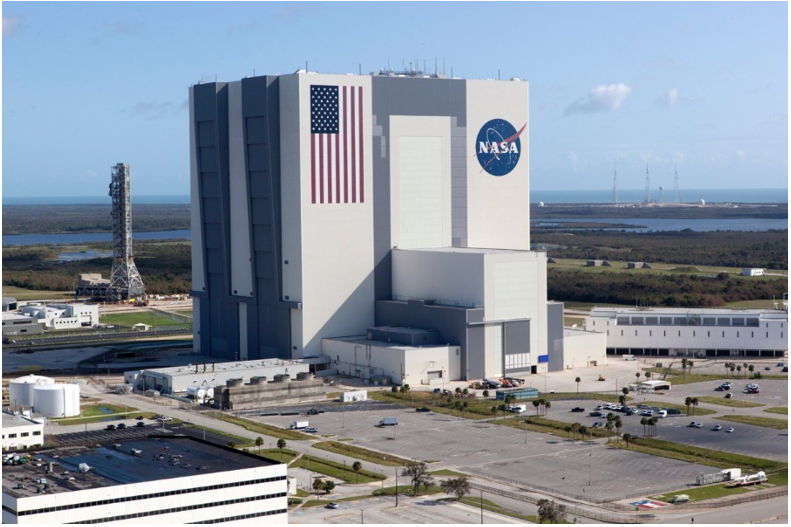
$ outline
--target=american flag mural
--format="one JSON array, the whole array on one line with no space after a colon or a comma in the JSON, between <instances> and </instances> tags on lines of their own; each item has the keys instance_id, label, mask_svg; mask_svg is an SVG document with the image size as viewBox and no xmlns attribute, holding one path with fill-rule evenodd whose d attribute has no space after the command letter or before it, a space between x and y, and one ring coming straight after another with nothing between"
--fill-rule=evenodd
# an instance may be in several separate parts
<instances>
[{"instance_id":1,"label":"american flag mural","mask_svg":"<svg viewBox=\"0 0 791 527\"><path fill-rule=\"evenodd\" d=\"M342 86L310 85L311 105L311 204L364 203L364 148L362 107L363 88L359 86Z\"/></svg>"}]
</instances>

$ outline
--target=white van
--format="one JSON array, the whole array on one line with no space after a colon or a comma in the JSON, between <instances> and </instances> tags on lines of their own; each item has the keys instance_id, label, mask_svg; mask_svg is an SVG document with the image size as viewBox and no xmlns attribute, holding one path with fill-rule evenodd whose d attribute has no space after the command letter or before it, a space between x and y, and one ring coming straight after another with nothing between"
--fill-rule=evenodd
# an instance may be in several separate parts
<instances>
[{"instance_id":1,"label":"white van","mask_svg":"<svg viewBox=\"0 0 791 527\"><path fill-rule=\"evenodd\" d=\"M636 360L635 355L627 354L629 355L623 355L623 360L630 361L634 361Z\"/></svg>"},{"instance_id":2,"label":"white van","mask_svg":"<svg viewBox=\"0 0 791 527\"><path fill-rule=\"evenodd\" d=\"M660 410L657 412L657 416L660 418L666 418L668 414L666 410Z\"/></svg>"}]
</instances>

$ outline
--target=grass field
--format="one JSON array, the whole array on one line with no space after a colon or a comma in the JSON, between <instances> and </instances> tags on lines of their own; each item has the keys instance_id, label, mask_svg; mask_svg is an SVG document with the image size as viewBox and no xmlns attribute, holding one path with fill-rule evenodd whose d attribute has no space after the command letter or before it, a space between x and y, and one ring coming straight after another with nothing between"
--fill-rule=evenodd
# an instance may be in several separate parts
<instances>
[{"instance_id":1,"label":"grass field","mask_svg":"<svg viewBox=\"0 0 791 527\"><path fill-rule=\"evenodd\" d=\"M533 416L531 417L524 417L493 420L492 422L496 424L536 432L548 434L567 439L580 439L579 433L567 432L563 429L570 423L552 420L548 418L539 416ZM614 427L611 433L604 428L595 428L587 427L587 432L585 438L604 438L611 437L617 433Z\"/></svg>"},{"instance_id":2,"label":"grass field","mask_svg":"<svg viewBox=\"0 0 791 527\"><path fill-rule=\"evenodd\" d=\"M184 321L175 321L165 316L148 311L144 312L124 313L101 316L100 321L103 324L123 326L131 327L136 324L140 323L156 327L174 325L184 325Z\"/></svg>"},{"instance_id":3,"label":"grass field","mask_svg":"<svg viewBox=\"0 0 791 527\"><path fill-rule=\"evenodd\" d=\"M526 521L532 523L539 523L537 515L527 515L506 509L496 503L486 499L477 498L470 496L464 496L460 501L465 504L470 506L504 515ZM567 521L564 523L572 523Z\"/></svg>"},{"instance_id":4,"label":"grass field","mask_svg":"<svg viewBox=\"0 0 791 527\"><path fill-rule=\"evenodd\" d=\"M707 403L739 408L747 408L764 406L763 404L740 400L736 398L729 399L724 397L706 396L698 396L698 401Z\"/></svg>"},{"instance_id":5,"label":"grass field","mask_svg":"<svg viewBox=\"0 0 791 527\"><path fill-rule=\"evenodd\" d=\"M334 478L341 479L351 484L360 483L368 483L387 479L383 473L379 473L362 468L359 473L355 473L351 466L307 455L304 455L290 465L294 468L301 468L326 475Z\"/></svg>"},{"instance_id":6,"label":"grass field","mask_svg":"<svg viewBox=\"0 0 791 527\"><path fill-rule=\"evenodd\" d=\"M278 462L289 464L299 455L299 452L285 448L281 451L280 449L274 448L263 449L259 451L257 447L253 446L248 452Z\"/></svg>"},{"instance_id":7,"label":"grass field","mask_svg":"<svg viewBox=\"0 0 791 527\"><path fill-rule=\"evenodd\" d=\"M373 451L360 447L334 441L325 441L311 445L315 448L348 456L367 462L390 467L405 466L410 460L387 454Z\"/></svg>"},{"instance_id":8,"label":"grass field","mask_svg":"<svg viewBox=\"0 0 791 527\"><path fill-rule=\"evenodd\" d=\"M764 412L768 412L772 413L788 415L788 407L769 407L771 408L767 408L763 409Z\"/></svg>"},{"instance_id":9,"label":"grass field","mask_svg":"<svg viewBox=\"0 0 791 527\"><path fill-rule=\"evenodd\" d=\"M758 416L736 415L725 415L720 417L716 417L715 419L724 420L737 423L759 426L781 430L788 430L788 421L784 420Z\"/></svg>"},{"instance_id":10,"label":"grass field","mask_svg":"<svg viewBox=\"0 0 791 527\"><path fill-rule=\"evenodd\" d=\"M722 469L735 467L752 471L763 470L767 472L787 469L786 463L750 456L719 451L652 438L637 437L629 443L629 450L656 456L663 457L710 466ZM607 444L615 448L626 448L624 441L614 441Z\"/></svg>"},{"instance_id":11,"label":"grass field","mask_svg":"<svg viewBox=\"0 0 791 527\"><path fill-rule=\"evenodd\" d=\"M290 430L288 430L274 426L261 423L242 418L236 417L218 412L211 412L211 416L218 419L241 426L250 431L277 438L282 438L288 440L306 440L315 439L313 436Z\"/></svg>"},{"instance_id":12,"label":"grass field","mask_svg":"<svg viewBox=\"0 0 791 527\"><path fill-rule=\"evenodd\" d=\"M659 495L650 496L651 499L667 502L669 503L673 496L680 494L685 494L689 496L691 502L695 502L749 492L755 489L760 489L763 487L744 487L728 488L723 484L715 484L702 487L685 489L682 491L672 492Z\"/></svg>"},{"instance_id":13,"label":"grass field","mask_svg":"<svg viewBox=\"0 0 791 527\"><path fill-rule=\"evenodd\" d=\"M433 471L429 473L435 476L458 477L470 477L470 475L455 471L446 469L440 469L442 470Z\"/></svg>"},{"instance_id":14,"label":"grass field","mask_svg":"<svg viewBox=\"0 0 791 527\"><path fill-rule=\"evenodd\" d=\"M33 290L25 289L13 286L8 286L4 285L2 288L2 293L4 297L12 297L22 301L39 300L46 300L50 299L57 300L63 300L64 297L69 299L73 292L74 291L57 291Z\"/></svg>"}]
</instances>

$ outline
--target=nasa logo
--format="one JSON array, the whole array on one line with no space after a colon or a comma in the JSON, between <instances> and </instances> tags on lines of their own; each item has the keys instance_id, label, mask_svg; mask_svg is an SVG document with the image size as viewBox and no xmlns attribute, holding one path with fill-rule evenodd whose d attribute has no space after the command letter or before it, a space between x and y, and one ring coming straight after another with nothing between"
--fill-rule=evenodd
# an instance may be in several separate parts
<instances>
[{"instance_id":1,"label":"nasa logo","mask_svg":"<svg viewBox=\"0 0 791 527\"><path fill-rule=\"evenodd\" d=\"M508 121L501 119L492 119L483 125L478 134L476 142L476 156L482 168L481 170L498 177L506 175L514 169L520 159L521 145L520 135L524 131L526 124L518 131Z\"/></svg>"}]
</instances>

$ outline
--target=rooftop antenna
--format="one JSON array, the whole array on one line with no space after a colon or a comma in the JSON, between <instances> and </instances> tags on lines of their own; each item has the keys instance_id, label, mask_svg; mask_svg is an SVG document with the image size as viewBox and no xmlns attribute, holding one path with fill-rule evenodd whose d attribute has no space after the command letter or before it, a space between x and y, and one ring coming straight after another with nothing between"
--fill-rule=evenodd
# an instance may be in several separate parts
<instances>
[{"instance_id":1,"label":"rooftop antenna","mask_svg":"<svg viewBox=\"0 0 791 527\"><path fill-rule=\"evenodd\" d=\"M617 172L617 164L618 163L614 164L614 171L613 192L613 201L615 205L619 205L618 194Z\"/></svg>"},{"instance_id":2,"label":"rooftop antenna","mask_svg":"<svg viewBox=\"0 0 791 527\"><path fill-rule=\"evenodd\" d=\"M649 177L648 162L646 165L646 169L645 190L645 202L646 204L650 202L650 194Z\"/></svg>"},{"instance_id":3,"label":"rooftop antenna","mask_svg":"<svg viewBox=\"0 0 791 527\"><path fill-rule=\"evenodd\" d=\"M677 168L674 164L674 170L675 174L674 181L674 199L675 203L680 203L681 201L679 193L678 178Z\"/></svg>"}]
</instances>

